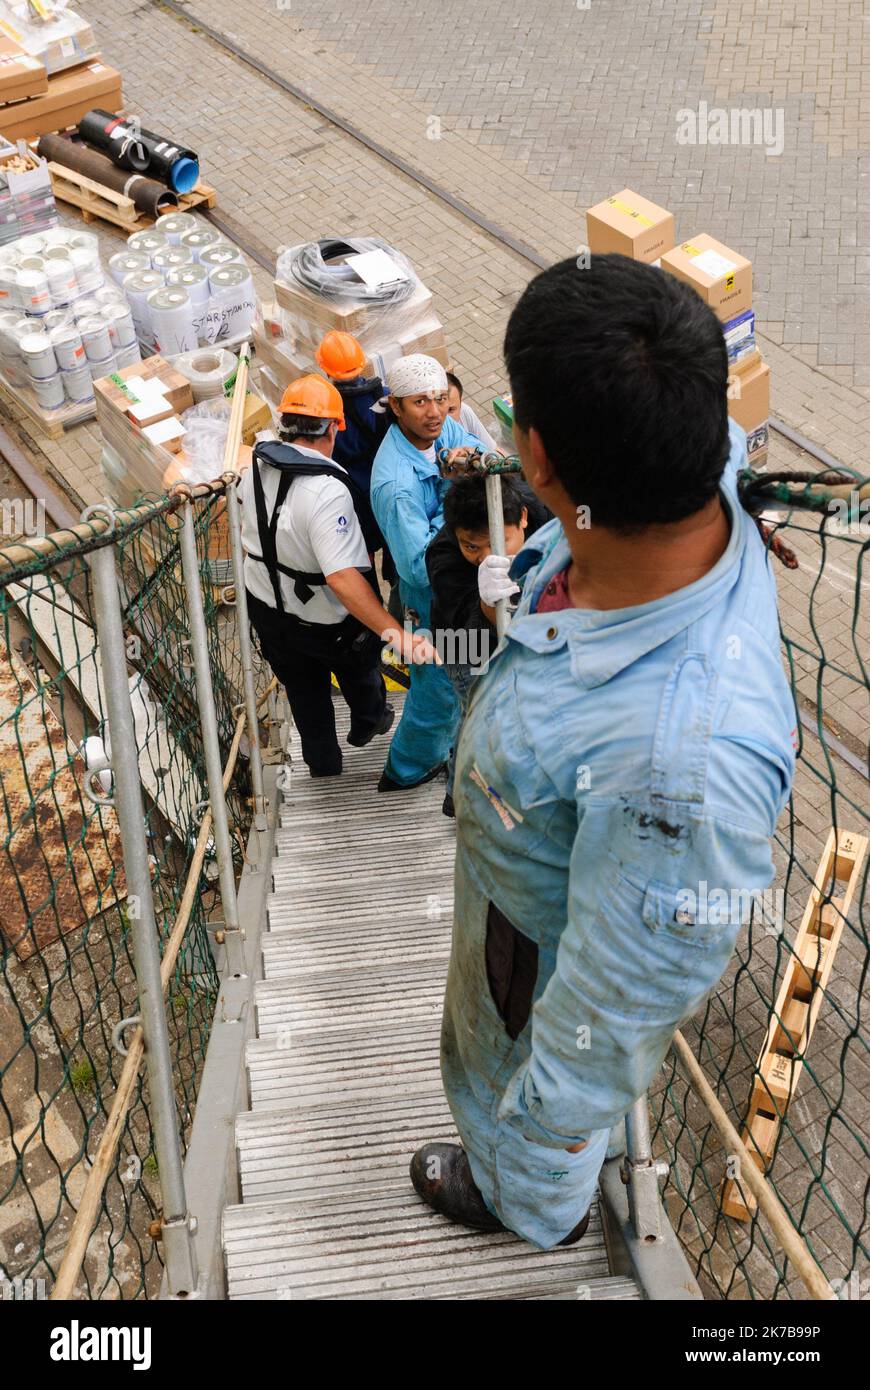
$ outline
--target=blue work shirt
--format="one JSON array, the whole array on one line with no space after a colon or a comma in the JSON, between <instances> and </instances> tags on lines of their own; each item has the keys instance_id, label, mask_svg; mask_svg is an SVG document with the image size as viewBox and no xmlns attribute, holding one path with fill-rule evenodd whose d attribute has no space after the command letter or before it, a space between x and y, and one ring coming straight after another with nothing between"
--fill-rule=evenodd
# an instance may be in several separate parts
<instances>
[{"instance_id":1,"label":"blue work shirt","mask_svg":"<svg viewBox=\"0 0 870 1390\"><path fill-rule=\"evenodd\" d=\"M519 607L486 672L476 682L459 741L454 794L457 820L455 923L442 1038L442 1069L446 1092L479 1189L507 1226L547 1249L572 1230L593 1197L610 1130L649 1087L667 1052L673 1031L704 1003L725 969L753 896L773 879L770 839L788 796L794 769L795 703L781 663L775 584L764 542L736 496L736 469L745 465L745 433L732 425L731 452L720 494L732 522L728 547L713 568L696 582L647 604L616 610L534 611L546 586L570 564L571 553L559 520L542 527L518 554L511 571L524 585ZM492 904L532 944L538 964L520 1033L509 1037L491 985Z\"/></svg>"},{"instance_id":2,"label":"blue work shirt","mask_svg":"<svg viewBox=\"0 0 870 1390\"><path fill-rule=\"evenodd\" d=\"M372 468L370 499L377 522L385 538L400 578L400 591L405 604L419 614L424 625L428 623L431 592L426 566L426 549L443 524L443 500L452 480L441 478L437 461L430 461L406 437L394 422L379 448ZM443 448L469 447L476 449L485 447L448 414L439 437L434 441L436 454Z\"/></svg>"}]
</instances>

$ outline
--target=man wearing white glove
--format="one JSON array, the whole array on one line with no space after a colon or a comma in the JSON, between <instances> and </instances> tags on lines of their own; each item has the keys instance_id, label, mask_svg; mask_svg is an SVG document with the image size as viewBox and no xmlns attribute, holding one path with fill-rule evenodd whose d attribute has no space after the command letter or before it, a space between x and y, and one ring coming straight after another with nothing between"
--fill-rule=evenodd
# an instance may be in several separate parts
<instances>
[{"instance_id":1,"label":"man wearing white glove","mask_svg":"<svg viewBox=\"0 0 870 1390\"><path fill-rule=\"evenodd\" d=\"M519 586L510 578L509 571L513 557L490 554L481 563L478 569L478 587L482 610L489 621L494 624L496 620L495 607L498 601L504 598L509 599L512 595L520 592Z\"/></svg>"}]
</instances>

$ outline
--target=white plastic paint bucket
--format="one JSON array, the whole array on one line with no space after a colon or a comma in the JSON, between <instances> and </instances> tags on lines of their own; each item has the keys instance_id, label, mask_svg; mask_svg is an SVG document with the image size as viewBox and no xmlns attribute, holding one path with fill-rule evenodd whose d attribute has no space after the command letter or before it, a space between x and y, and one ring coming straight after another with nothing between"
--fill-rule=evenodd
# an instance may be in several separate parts
<instances>
[{"instance_id":1,"label":"white plastic paint bucket","mask_svg":"<svg viewBox=\"0 0 870 1390\"><path fill-rule=\"evenodd\" d=\"M130 309L126 303L122 305L109 305L103 311L103 315L109 328L110 338L113 350L123 347L127 347L136 344L136 329Z\"/></svg>"},{"instance_id":2,"label":"white plastic paint bucket","mask_svg":"<svg viewBox=\"0 0 870 1390\"><path fill-rule=\"evenodd\" d=\"M42 409L49 411L57 409L63 406L65 402L65 393L61 371L56 371L53 376L33 381L32 386L38 402Z\"/></svg>"},{"instance_id":3,"label":"white plastic paint bucket","mask_svg":"<svg viewBox=\"0 0 870 1390\"><path fill-rule=\"evenodd\" d=\"M166 213L156 219L155 230L163 234L170 245L177 245L181 242L182 236L196 229L198 224L196 217L189 213Z\"/></svg>"},{"instance_id":4,"label":"white plastic paint bucket","mask_svg":"<svg viewBox=\"0 0 870 1390\"><path fill-rule=\"evenodd\" d=\"M146 342L154 341L147 301L148 295L163 285L163 278L160 273L152 270L145 270L126 276L122 287L129 302L138 338Z\"/></svg>"},{"instance_id":5,"label":"white plastic paint bucket","mask_svg":"<svg viewBox=\"0 0 870 1390\"><path fill-rule=\"evenodd\" d=\"M68 324L53 328L50 333L50 338L59 367L64 371L71 371L85 365L86 361L86 354L80 333L74 325Z\"/></svg>"},{"instance_id":6,"label":"white plastic paint bucket","mask_svg":"<svg viewBox=\"0 0 870 1390\"><path fill-rule=\"evenodd\" d=\"M131 252L127 250L113 255L108 262L108 266L111 277L120 287L123 283L124 279L127 275L149 269L150 265L150 256L144 253Z\"/></svg>"},{"instance_id":7,"label":"white plastic paint bucket","mask_svg":"<svg viewBox=\"0 0 870 1390\"><path fill-rule=\"evenodd\" d=\"M181 244L191 250L195 260L199 260L202 251L217 244L223 240L220 233L212 228L203 226L184 234Z\"/></svg>"},{"instance_id":8,"label":"white plastic paint bucket","mask_svg":"<svg viewBox=\"0 0 870 1390\"><path fill-rule=\"evenodd\" d=\"M18 274L18 283L21 305L27 314L40 317L48 313L53 308L47 275L44 270L21 268Z\"/></svg>"},{"instance_id":9,"label":"white plastic paint bucket","mask_svg":"<svg viewBox=\"0 0 870 1390\"><path fill-rule=\"evenodd\" d=\"M88 246L72 246L71 251L71 258L80 290L84 293L92 292L103 283L103 274L97 248Z\"/></svg>"},{"instance_id":10,"label":"white plastic paint bucket","mask_svg":"<svg viewBox=\"0 0 870 1390\"><path fill-rule=\"evenodd\" d=\"M70 369L62 371L63 386L66 396L71 402L80 403L92 398L94 394L91 370L87 365L79 365Z\"/></svg>"},{"instance_id":11,"label":"white plastic paint bucket","mask_svg":"<svg viewBox=\"0 0 870 1390\"><path fill-rule=\"evenodd\" d=\"M100 361L89 362L89 367L90 373L94 381L100 380L113 374L117 371L118 367L117 359L115 353L111 353L107 355L108 356Z\"/></svg>"},{"instance_id":12,"label":"white plastic paint bucket","mask_svg":"<svg viewBox=\"0 0 870 1390\"><path fill-rule=\"evenodd\" d=\"M45 255L44 264L54 305L68 304L77 294L79 290L77 279L69 248L60 246L48 248Z\"/></svg>"},{"instance_id":13,"label":"white plastic paint bucket","mask_svg":"<svg viewBox=\"0 0 870 1390\"><path fill-rule=\"evenodd\" d=\"M127 244L130 251L147 255L153 266L153 258L156 252L167 247L166 237L156 228L131 234L128 238Z\"/></svg>"},{"instance_id":14,"label":"white plastic paint bucket","mask_svg":"<svg viewBox=\"0 0 870 1390\"><path fill-rule=\"evenodd\" d=\"M116 357L118 370L122 370L125 368L141 362L141 354L138 343L134 342L132 345L120 347L116 351Z\"/></svg>"},{"instance_id":15,"label":"white plastic paint bucket","mask_svg":"<svg viewBox=\"0 0 870 1390\"><path fill-rule=\"evenodd\" d=\"M190 248L180 245L170 245L162 248L154 253L152 260L153 269L162 271L166 276L171 271L193 263L193 253Z\"/></svg>"},{"instance_id":16,"label":"white plastic paint bucket","mask_svg":"<svg viewBox=\"0 0 870 1390\"><path fill-rule=\"evenodd\" d=\"M110 355L112 351L111 339L108 325L103 317L95 317L79 319L78 326L88 362L98 363Z\"/></svg>"},{"instance_id":17,"label":"white plastic paint bucket","mask_svg":"<svg viewBox=\"0 0 870 1390\"><path fill-rule=\"evenodd\" d=\"M194 321L194 314L188 293L183 286L174 286L156 290L148 296L148 307L158 352L164 355L173 355L193 351L197 346L197 336Z\"/></svg>"},{"instance_id":18,"label":"white plastic paint bucket","mask_svg":"<svg viewBox=\"0 0 870 1390\"><path fill-rule=\"evenodd\" d=\"M238 248L226 241L222 241L202 251L200 255L200 263L205 266L211 271L229 263L243 261L242 253Z\"/></svg>"},{"instance_id":19,"label":"white plastic paint bucket","mask_svg":"<svg viewBox=\"0 0 870 1390\"><path fill-rule=\"evenodd\" d=\"M27 374L33 381L48 379L56 374L58 366L51 340L48 334L42 331L36 331L21 337L19 344L20 352Z\"/></svg>"}]
</instances>

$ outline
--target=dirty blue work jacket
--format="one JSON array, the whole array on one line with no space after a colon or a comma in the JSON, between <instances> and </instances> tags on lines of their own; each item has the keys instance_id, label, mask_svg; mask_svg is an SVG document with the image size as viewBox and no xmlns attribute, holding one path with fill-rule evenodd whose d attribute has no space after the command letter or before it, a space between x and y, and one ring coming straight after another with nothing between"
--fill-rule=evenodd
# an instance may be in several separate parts
<instances>
[{"instance_id":1,"label":"dirty blue work jacket","mask_svg":"<svg viewBox=\"0 0 870 1390\"><path fill-rule=\"evenodd\" d=\"M419 614L422 624L428 624L431 593L426 566L426 550L443 524L443 499L451 481L440 476L437 462L430 462L406 438L397 425L393 423L379 448L371 474L371 503L377 521L386 540L400 578L400 593L405 604ZM481 442L448 415L441 433L435 442L436 455L443 448L482 447Z\"/></svg>"},{"instance_id":2,"label":"dirty blue work jacket","mask_svg":"<svg viewBox=\"0 0 870 1390\"><path fill-rule=\"evenodd\" d=\"M571 554L560 523L553 520L524 545L511 569L525 583L517 612L485 675L478 678L459 740L454 795L457 823L454 929L442 1034L442 1072L448 1100L485 1202L507 1226L543 1249L556 1245L584 1215L594 1195L610 1129L649 1087L667 1052L673 1031L699 1008L724 972L752 897L772 881L771 835L787 799L794 768L795 708L780 656L775 585L764 543L736 497L736 468L745 464L745 434L733 425L731 454L720 494L732 520L729 545L713 569L697 582L647 604L614 611L573 610L536 614L536 603L549 581L569 564Z\"/></svg>"}]
</instances>

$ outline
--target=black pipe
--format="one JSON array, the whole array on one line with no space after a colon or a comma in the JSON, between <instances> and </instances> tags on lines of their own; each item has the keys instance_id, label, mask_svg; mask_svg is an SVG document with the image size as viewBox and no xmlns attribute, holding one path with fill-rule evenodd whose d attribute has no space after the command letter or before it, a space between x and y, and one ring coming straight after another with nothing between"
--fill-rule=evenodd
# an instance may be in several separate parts
<instances>
[{"instance_id":1,"label":"black pipe","mask_svg":"<svg viewBox=\"0 0 870 1390\"><path fill-rule=\"evenodd\" d=\"M83 117L78 126L78 132L82 139L107 155L117 167L139 173L145 173L181 193L191 192L199 178L199 158L192 150L175 144L164 137L141 128L137 120L121 118L101 109L93 109Z\"/></svg>"},{"instance_id":2,"label":"black pipe","mask_svg":"<svg viewBox=\"0 0 870 1390\"><path fill-rule=\"evenodd\" d=\"M140 174L131 174L116 167L109 158L85 144L56 134L48 134L40 138L36 151L41 157L75 171L94 181L129 197L138 211L155 218L178 206L178 197L172 190L159 183Z\"/></svg>"}]
</instances>

